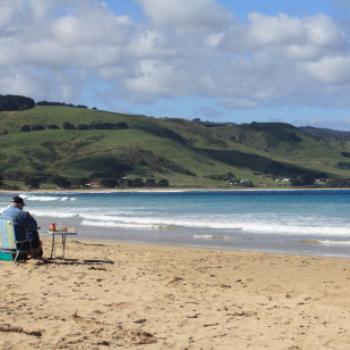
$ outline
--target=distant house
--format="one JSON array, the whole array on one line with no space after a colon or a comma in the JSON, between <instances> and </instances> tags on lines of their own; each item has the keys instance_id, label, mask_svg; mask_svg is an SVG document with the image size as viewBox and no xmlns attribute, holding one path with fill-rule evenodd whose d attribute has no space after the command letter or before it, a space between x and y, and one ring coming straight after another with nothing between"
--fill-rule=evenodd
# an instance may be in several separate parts
<instances>
[{"instance_id":1,"label":"distant house","mask_svg":"<svg viewBox=\"0 0 350 350\"><path fill-rule=\"evenodd\" d=\"M241 179L240 181L240 185L248 187L252 187L253 186L253 182L251 180L247 179Z\"/></svg>"},{"instance_id":2,"label":"distant house","mask_svg":"<svg viewBox=\"0 0 350 350\"><path fill-rule=\"evenodd\" d=\"M96 180L92 181L86 184L87 187L94 188L100 188L101 186L101 185L100 181Z\"/></svg>"}]
</instances>

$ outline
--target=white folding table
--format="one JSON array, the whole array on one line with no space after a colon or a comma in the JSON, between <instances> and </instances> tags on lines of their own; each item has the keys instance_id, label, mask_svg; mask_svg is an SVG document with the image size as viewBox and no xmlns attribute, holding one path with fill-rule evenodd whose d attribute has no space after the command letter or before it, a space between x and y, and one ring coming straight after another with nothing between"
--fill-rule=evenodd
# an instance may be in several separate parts
<instances>
[{"instance_id":1,"label":"white folding table","mask_svg":"<svg viewBox=\"0 0 350 350\"><path fill-rule=\"evenodd\" d=\"M65 253L67 238L67 236L70 236L77 235L77 232L59 231L50 231L49 229L48 234L52 236L51 245L51 253L50 258L53 259L55 255L55 247L57 243L56 242L56 236L61 236L62 252L62 259L65 259Z\"/></svg>"}]
</instances>

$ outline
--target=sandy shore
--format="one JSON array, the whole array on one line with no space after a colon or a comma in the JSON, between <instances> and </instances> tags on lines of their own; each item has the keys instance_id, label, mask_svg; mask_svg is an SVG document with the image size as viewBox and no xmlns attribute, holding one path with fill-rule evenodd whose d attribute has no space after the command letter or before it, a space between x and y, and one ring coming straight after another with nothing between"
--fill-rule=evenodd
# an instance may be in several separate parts
<instances>
[{"instance_id":1,"label":"sandy shore","mask_svg":"<svg viewBox=\"0 0 350 350\"><path fill-rule=\"evenodd\" d=\"M176 248L79 240L69 242L66 261L30 261L19 264L0 262L1 293L0 306L0 349L8 349L206 349L350 349L350 260L303 257L185 248ZM49 252L47 240L45 240L45 254Z\"/></svg>"}]
</instances>

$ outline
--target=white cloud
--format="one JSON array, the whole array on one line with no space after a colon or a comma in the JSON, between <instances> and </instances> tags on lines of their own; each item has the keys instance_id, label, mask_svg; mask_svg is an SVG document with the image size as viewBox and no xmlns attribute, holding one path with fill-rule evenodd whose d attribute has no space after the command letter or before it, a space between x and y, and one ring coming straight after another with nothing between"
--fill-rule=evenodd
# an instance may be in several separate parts
<instances>
[{"instance_id":1,"label":"white cloud","mask_svg":"<svg viewBox=\"0 0 350 350\"><path fill-rule=\"evenodd\" d=\"M101 0L0 0L2 8L0 14L0 93L23 93L38 99L65 99L70 102L88 90L97 88L89 85L93 81L95 85L106 86L106 94L113 101L113 93L117 87L118 95L137 101L154 101L163 97L194 96L215 99L218 106L230 109L294 105L349 106L350 78L350 47L347 35L333 18L321 14L302 18L282 14L271 16L259 13L250 14L247 21L238 22L230 11L213 0L137 0L148 18L137 22L124 13L115 13Z\"/></svg>"},{"instance_id":2,"label":"white cloud","mask_svg":"<svg viewBox=\"0 0 350 350\"><path fill-rule=\"evenodd\" d=\"M138 0L140 4L144 7L145 13L151 18L152 22L156 25L170 27L174 27L181 30L190 27L216 27L224 25L229 21L231 17L230 13L221 6L214 0L165 0Z\"/></svg>"},{"instance_id":3,"label":"white cloud","mask_svg":"<svg viewBox=\"0 0 350 350\"><path fill-rule=\"evenodd\" d=\"M0 6L0 28L10 24L16 12L23 4L22 5L22 0L2 0Z\"/></svg>"},{"instance_id":4,"label":"white cloud","mask_svg":"<svg viewBox=\"0 0 350 350\"><path fill-rule=\"evenodd\" d=\"M309 73L316 79L327 84L349 84L350 80L350 56L335 56L331 57L329 56L323 58L319 61L307 63L302 67L305 71Z\"/></svg>"},{"instance_id":5,"label":"white cloud","mask_svg":"<svg viewBox=\"0 0 350 350\"><path fill-rule=\"evenodd\" d=\"M181 87L187 83L187 77L173 65L160 61L147 59L140 62L137 67L136 76L133 78L126 79L126 87L131 91L135 93L145 94L152 98L159 96L182 96Z\"/></svg>"},{"instance_id":6,"label":"white cloud","mask_svg":"<svg viewBox=\"0 0 350 350\"><path fill-rule=\"evenodd\" d=\"M296 18L292 18L284 14L281 14L277 16L268 16L258 13L253 13L249 15L249 25L248 30L254 42L258 44L267 45L276 45L280 44L284 45L290 43L302 41L305 34L305 31L302 24L302 21Z\"/></svg>"}]
</instances>

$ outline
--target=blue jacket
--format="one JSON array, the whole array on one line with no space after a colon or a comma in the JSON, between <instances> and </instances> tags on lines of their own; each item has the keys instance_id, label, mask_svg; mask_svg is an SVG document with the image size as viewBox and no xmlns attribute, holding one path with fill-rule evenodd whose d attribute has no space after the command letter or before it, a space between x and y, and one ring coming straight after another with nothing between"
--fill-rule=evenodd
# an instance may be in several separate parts
<instances>
[{"instance_id":1,"label":"blue jacket","mask_svg":"<svg viewBox=\"0 0 350 350\"><path fill-rule=\"evenodd\" d=\"M16 240L23 240L28 239L26 236L27 233L31 233L33 238L37 235L37 231L38 227L37 222L30 214L29 212L22 210L11 205L3 211L1 216L13 219L14 223L14 227L16 235Z\"/></svg>"}]
</instances>

